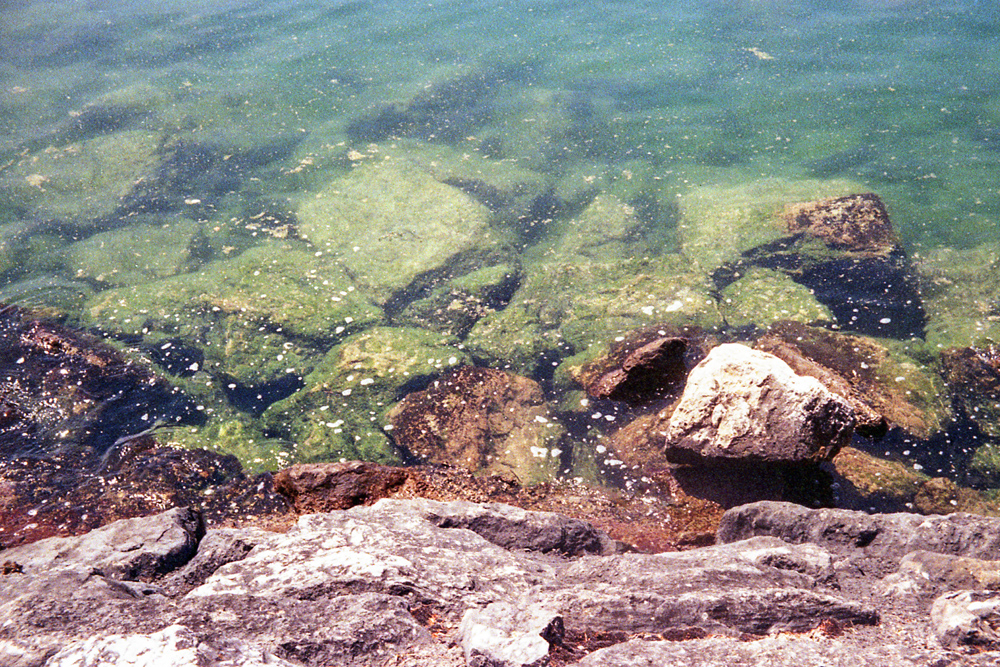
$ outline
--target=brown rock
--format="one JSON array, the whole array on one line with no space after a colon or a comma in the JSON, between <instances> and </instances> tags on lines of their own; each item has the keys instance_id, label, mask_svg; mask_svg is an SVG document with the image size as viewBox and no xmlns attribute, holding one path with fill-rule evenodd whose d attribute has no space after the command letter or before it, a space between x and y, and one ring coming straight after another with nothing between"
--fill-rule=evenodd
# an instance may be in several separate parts
<instances>
[{"instance_id":1,"label":"brown rock","mask_svg":"<svg viewBox=\"0 0 1000 667\"><path fill-rule=\"evenodd\" d=\"M756 341L755 348L779 357L798 374L816 378L830 390L847 400L855 411L857 432L866 437L881 438L889 427L897 427L918 438L926 438L937 432L950 416L948 407L940 398L931 373L921 377L916 368L904 368L891 358L889 351L881 344L867 337L839 333L790 321L784 321L773 324L766 334Z\"/></svg>"},{"instance_id":2,"label":"brown rock","mask_svg":"<svg viewBox=\"0 0 1000 667\"><path fill-rule=\"evenodd\" d=\"M805 233L820 239L833 248L855 251L883 252L899 245L885 206L879 197L871 192L796 204L786 207L783 216L790 233Z\"/></svg>"},{"instance_id":3,"label":"brown rock","mask_svg":"<svg viewBox=\"0 0 1000 667\"><path fill-rule=\"evenodd\" d=\"M291 500L296 511L300 513L324 512L345 509L389 496L409 478L405 469L360 461L350 461L337 463L299 464L275 473L275 488Z\"/></svg>"},{"instance_id":4,"label":"brown rock","mask_svg":"<svg viewBox=\"0 0 1000 667\"><path fill-rule=\"evenodd\" d=\"M558 459L554 448L563 431L554 422L545 404L541 387L532 380L493 369L466 366L446 374L425 390L409 394L390 411L391 435L396 444L424 462L461 466L471 471L512 472L521 480L531 479L534 465L544 465Z\"/></svg>"}]
</instances>

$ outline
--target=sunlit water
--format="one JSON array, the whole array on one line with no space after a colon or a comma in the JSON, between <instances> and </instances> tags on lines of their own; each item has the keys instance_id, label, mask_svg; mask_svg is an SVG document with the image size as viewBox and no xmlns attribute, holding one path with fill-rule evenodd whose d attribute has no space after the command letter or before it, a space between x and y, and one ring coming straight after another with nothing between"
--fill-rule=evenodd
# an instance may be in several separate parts
<instances>
[{"instance_id":1,"label":"sunlit water","mask_svg":"<svg viewBox=\"0 0 1000 667\"><path fill-rule=\"evenodd\" d=\"M36 307L54 302L71 324L105 290L208 269L282 233L283 221L345 172L344 157L391 151L400 133L410 147L426 144L529 170L558 185L578 174L597 190L648 205L650 225L660 225L664 252L677 251L672 210L695 187L848 180L883 197L906 249L915 256L943 247L970 249L996 241L1000 230L1000 20L995 4L970 0L737 0L653 2L241 2L13 1L0 2L0 174L9 192L0 219L5 226L7 299ZM134 276L110 280L73 254L97 234L130 224L132 215L146 229L189 222L204 226L204 248L189 247L191 264L138 265ZM106 151L120 152L124 163L154 158L175 145L211 147L211 153L189 155L170 182L174 199L140 201L141 167L114 174ZM403 127L379 112L391 104L404 105L448 81L458 81L451 100L427 111L425 121ZM98 171L60 172L58 157L80 144L100 147ZM284 455L239 452L247 464L278 465L296 459L287 434L265 444ZM233 410L257 417L270 398L229 397ZM300 379L317 361L295 349L287 362ZM273 435L274 422L248 427L249 439ZM272 223L231 229L233 220L252 221L257 215ZM313 356L336 342L339 331L314 345ZM520 248L529 257L537 237L525 233Z\"/></svg>"}]
</instances>

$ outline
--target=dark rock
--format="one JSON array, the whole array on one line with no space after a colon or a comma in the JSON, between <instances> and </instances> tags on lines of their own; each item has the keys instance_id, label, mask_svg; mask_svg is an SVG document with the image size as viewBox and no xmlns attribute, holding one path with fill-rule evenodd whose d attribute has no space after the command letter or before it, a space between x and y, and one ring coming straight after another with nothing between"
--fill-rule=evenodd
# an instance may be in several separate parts
<instances>
[{"instance_id":1,"label":"dark rock","mask_svg":"<svg viewBox=\"0 0 1000 667\"><path fill-rule=\"evenodd\" d=\"M409 394L389 412L388 418L392 426L391 436L396 444L418 459L426 462L461 465L471 471L512 472L522 481L539 481L547 476L539 473L558 464L556 454L550 455L550 447L555 449L562 432L547 409L541 387L533 380L494 369L466 366L445 374L425 390Z\"/></svg>"},{"instance_id":2,"label":"dark rock","mask_svg":"<svg viewBox=\"0 0 1000 667\"><path fill-rule=\"evenodd\" d=\"M721 544L760 535L772 535L793 543L808 543L820 545L835 553L869 560L871 571L881 571L884 575L895 568L900 558L909 553L918 550L992 560L1000 560L1000 518L978 516L962 513L928 516L904 513L871 515L856 511L833 509L810 509L788 503L762 501L731 509L723 515L716 536Z\"/></svg>"},{"instance_id":3,"label":"dark rock","mask_svg":"<svg viewBox=\"0 0 1000 667\"><path fill-rule=\"evenodd\" d=\"M834 455L838 449L849 441L854 423L853 411L844 399L831 392L813 378L796 375L788 365L777 357L736 344L725 344L717 347L691 372L680 400L670 419L665 435L667 457L680 462L691 462L735 459L778 462L822 461Z\"/></svg>"},{"instance_id":4,"label":"dark rock","mask_svg":"<svg viewBox=\"0 0 1000 667\"><path fill-rule=\"evenodd\" d=\"M965 416L978 426L986 434L993 437L1000 437L1000 426L997 425L1000 418L1000 391L1000 345L989 343L980 346L948 349L942 352L940 359L943 375L951 390L953 400Z\"/></svg>"},{"instance_id":5,"label":"dark rock","mask_svg":"<svg viewBox=\"0 0 1000 667\"><path fill-rule=\"evenodd\" d=\"M576 379L582 383L589 396L596 399L606 399L623 401L634 404L648 403L676 392L682 387L688 371L686 360L688 343L684 337L658 336L650 340L645 336L630 337L613 347L608 355L587 364L580 370Z\"/></svg>"},{"instance_id":6,"label":"dark rock","mask_svg":"<svg viewBox=\"0 0 1000 667\"><path fill-rule=\"evenodd\" d=\"M170 424L197 424L204 420L193 403L177 389L142 366L127 359L115 349L92 337L60 325L41 321L17 306L7 305L0 310L0 458L44 455L67 450L67 443L76 443L78 456L101 456L119 439L143 430L158 422Z\"/></svg>"},{"instance_id":7,"label":"dark rock","mask_svg":"<svg viewBox=\"0 0 1000 667\"><path fill-rule=\"evenodd\" d=\"M899 240L894 231L885 206L878 196L871 192L790 205L784 211L784 218L789 232L795 234L802 232L822 240L831 248L859 251L880 252L890 250L899 245Z\"/></svg>"}]
</instances>

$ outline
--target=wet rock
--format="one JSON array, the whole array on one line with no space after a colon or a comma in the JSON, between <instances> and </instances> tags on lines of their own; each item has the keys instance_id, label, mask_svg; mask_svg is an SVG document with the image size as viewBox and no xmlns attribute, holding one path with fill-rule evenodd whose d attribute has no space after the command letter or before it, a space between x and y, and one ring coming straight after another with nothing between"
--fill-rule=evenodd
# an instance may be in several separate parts
<instances>
[{"instance_id":1,"label":"wet rock","mask_svg":"<svg viewBox=\"0 0 1000 667\"><path fill-rule=\"evenodd\" d=\"M870 335L903 339L924 337L926 316L919 293L916 275L903 248L896 240L883 205L876 195L862 194L795 205L786 209L784 220L787 231L792 234L743 251L738 259L732 259L715 271L713 277L719 290L724 290L749 270L756 267L781 271L811 291L819 302L830 310L838 328Z\"/></svg>"},{"instance_id":2,"label":"wet rock","mask_svg":"<svg viewBox=\"0 0 1000 667\"><path fill-rule=\"evenodd\" d=\"M675 392L682 386L687 376L688 342L684 337L660 335L658 331L644 330L612 346L608 354L585 364L572 374L592 398L616 400L639 404L651 402Z\"/></svg>"},{"instance_id":3,"label":"wet rock","mask_svg":"<svg viewBox=\"0 0 1000 667\"><path fill-rule=\"evenodd\" d=\"M776 241L786 235L787 224L782 217L783 208L791 201L802 201L839 194L846 195L855 187L849 181L821 181L817 180L794 182L778 179L762 179L735 186L702 186L694 188L681 199L680 208L682 219L678 227L678 234L683 252L695 266L707 271L739 259L742 254L755 248Z\"/></svg>"},{"instance_id":4,"label":"wet rock","mask_svg":"<svg viewBox=\"0 0 1000 667\"><path fill-rule=\"evenodd\" d=\"M789 320L811 324L828 325L833 323L835 319L830 309L818 301L813 291L793 280L790 276L778 271L757 267L751 267L741 273L738 279L725 287L719 295L719 309L728 324L733 327L752 326L764 326L773 322Z\"/></svg>"},{"instance_id":5,"label":"wet rock","mask_svg":"<svg viewBox=\"0 0 1000 667\"><path fill-rule=\"evenodd\" d=\"M275 476L276 489L291 499L296 511L300 513L346 509L359 504L365 504L389 496L392 491L398 489L407 479L406 469L359 461L350 461L341 463L313 464L299 464L279 471Z\"/></svg>"},{"instance_id":6,"label":"wet rock","mask_svg":"<svg viewBox=\"0 0 1000 667\"><path fill-rule=\"evenodd\" d=\"M996 286L1000 281L1000 244L993 242L970 248L941 248L925 251L913 258L921 280L921 294L928 317L926 329L928 343L937 349L962 348L981 345L985 341L1000 341L1000 302L997 297Z\"/></svg>"},{"instance_id":7,"label":"wet rock","mask_svg":"<svg viewBox=\"0 0 1000 667\"><path fill-rule=\"evenodd\" d=\"M72 245L66 251L67 270L78 279L85 279L106 286L122 286L170 277L199 268L204 259L197 253L197 244L202 228L194 221L180 219L170 224L136 225L123 229L99 233Z\"/></svg>"},{"instance_id":8,"label":"wet rock","mask_svg":"<svg viewBox=\"0 0 1000 667\"><path fill-rule=\"evenodd\" d=\"M756 348L781 358L799 375L814 377L831 391L847 400L855 411L857 432L867 437L880 438L891 428L899 429L916 438L928 438L944 429L951 416L951 411L945 399L946 392L936 372L925 364L906 354L906 350L888 346L888 341L876 341L870 338L834 332L789 321L774 323L755 343Z\"/></svg>"},{"instance_id":9,"label":"wet rock","mask_svg":"<svg viewBox=\"0 0 1000 667\"><path fill-rule=\"evenodd\" d=\"M469 333L465 343L473 353L493 365L534 377L547 376L546 361L587 351L592 345L605 349L607 342L634 330L661 324L696 327L708 331L722 327L723 322L712 294L711 281L701 274L694 273L686 259L675 254L653 258L610 262L581 260L577 257L550 257L542 252L536 261L525 261L522 284L505 309L488 315L478 322ZM602 285L598 290L581 290L580 285Z\"/></svg>"},{"instance_id":10,"label":"wet rock","mask_svg":"<svg viewBox=\"0 0 1000 667\"><path fill-rule=\"evenodd\" d=\"M993 438L1000 438L1000 345L990 343L972 347L946 350L941 354L940 361L945 379L951 390L953 399L965 417L969 419L985 434Z\"/></svg>"},{"instance_id":11,"label":"wet rock","mask_svg":"<svg viewBox=\"0 0 1000 667\"><path fill-rule=\"evenodd\" d=\"M475 324L486 315L503 309L510 301L520 282L521 273L510 265L501 265L477 270L453 280L435 289L426 297L412 302L393 318L394 322L411 325L463 338Z\"/></svg>"},{"instance_id":12,"label":"wet rock","mask_svg":"<svg viewBox=\"0 0 1000 667\"><path fill-rule=\"evenodd\" d=\"M812 510L794 504L763 501L731 509L721 519L716 538L724 543L759 535L773 535L793 543L806 542L823 546L834 553L867 558L872 562L872 570L894 570L900 558L915 550L993 560L1000 560L1000 519L962 513L928 516L904 513L871 515L851 510L827 509Z\"/></svg>"},{"instance_id":13,"label":"wet rock","mask_svg":"<svg viewBox=\"0 0 1000 667\"><path fill-rule=\"evenodd\" d=\"M14 458L27 455L40 456L72 452L84 457L100 457L120 439L148 428L158 422L169 424L197 424L204 420L190 400L175 387L105 343L70 328L36 319L32 313L15 306L0 307L0 364L4 377L0 390L0 458Z\"/></svg>"},{"instance_id":14,"label":"wet rock","mask_svg":"<svg viewBox=\"0 0 1000 667\"><path fill-rule=\"evenodd\" d=\"M796 375L789 366L775 356L755 351L739 344L725 344L714 348L704 360L692 370L680 400L670 419L665 435L668 458L684 461L739 459L777 462L820 461L830 457L849 440L854 424L853 412L846 402L814 379Z\"/></svg>"},{"instance_id":15,"label":"wet rock","mask_svg":"<svg viewBox=\"0 0 1000 667\"><path fill-rule=\"evenodd\" d=\"M794 233L802 232L822 240L830 247L847 250L876 252L889 251L900 243L894 231L885 206L878 196L871 192L790 205L786 208L783 214L789 232Z\"/></svg>"},{"instance_id":16,"label":"wet rock","mask_svg":"<svg viewBox=\"0 0 1000 667\"><path fill-rule=\"evenodd\" d=\"M203 351L205 366L197 368L217 376L223 387L234 386L230 399L239 404L242 394L249 394L241 407L259 412L265 409L251 399L269 383L301 379L319 355L318 350L382 319L381 309L359 294L343 270L304 248L299 242L269 240L235 258L210 262L199 272L101 292L86 305L84 322L112 335L163 345L177 338Z\"/></svg>"},{"instance_id":17,"label":"wet rock","mask_svg":"<svg viewBox=\"0 0 1000 667\"><path fill-rule=\"evenodd\" d=\"M949 592L936 599L931 609L931 620L934 632L941 644L950 648L969 646L975 647L980 650L1000 650L1000 633L996 629L1000 622L1000 594L992 591L967 591Z\"/></svg>"},{"instance_id":18,"label":"wet rock","mask_svg":"<svg viewBox=\"0 0 1000 667\"><path fill-rule=\"evenodd\" d=\"M491 228L489 210L461 190L442 183L424 168L404 158L362 163L302 203L298 211L300 233L322 252L331 254L376 302L394 312L443 281L487 265L503 263L505 256L504 237Z\"/></svg>"},{"instance_id":19,"label":"wet rock","mask_svg":"<svg viewBox=\"0 0 1000 667\"><path fill-rule=\"evenodd\" d=\"M558 442L564 431L549 411L540 386L532 380L493 369L467 366L443 375L424 391L411 393L389 412L392 434L395 443L423 461L459 465L473 471L512 472L522 481L540 481L549 477L559 464Z\"/></svg>"}]
</instances>

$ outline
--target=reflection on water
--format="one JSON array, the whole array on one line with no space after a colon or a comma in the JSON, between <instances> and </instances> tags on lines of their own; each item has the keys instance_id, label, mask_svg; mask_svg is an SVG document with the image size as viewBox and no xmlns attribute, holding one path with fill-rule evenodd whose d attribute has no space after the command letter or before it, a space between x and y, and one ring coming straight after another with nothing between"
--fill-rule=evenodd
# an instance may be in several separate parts
<instances>
[{"instance_id":1,"label":"reflection on water","mask_svg":"<svg viewBox=\"0 0 1000 667\"><path fill-rule=\"evenodd\" d=\"M432 395L453 369L478 364L532 379L535 388L496 378L519 409L477 465L532 480L557 475L593 476L617 462L602 440L639 413L632 406L585 397L578 368L618 339L645 326L696 327L722 337L745 338L783 318L880 337L922 421L918 428L900 418L884 448L895 456L932 442L939 451L915 460L959 477L972 465L981 484L995 485L996 405L966 399L953 412L938 365L941 350L983 345L999 336L1000 98L995 9L977 1L817 2L507 3L227 2L3 2L0 42L0 298L96 333L150 365L197 403L205 424L160 431L164 441L234 453L250 468L272 468L295 461L353 458L399 461L393 418L404 396ZM814 248L785 245L780 213L787 204L873 191L886 203L900 241L891 267L845 268ZM913 320L888 326L902 307Z\"/></svg>"}]
</instances>

